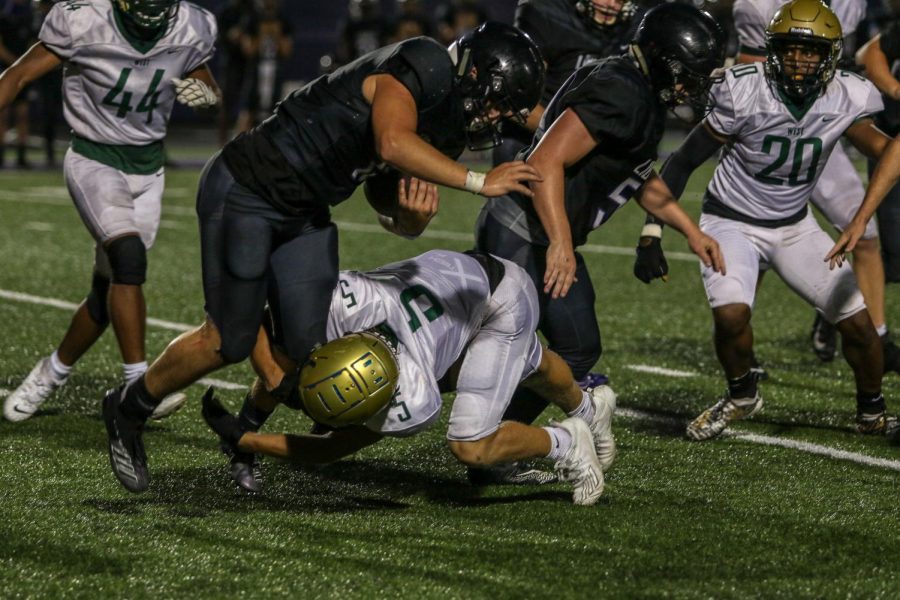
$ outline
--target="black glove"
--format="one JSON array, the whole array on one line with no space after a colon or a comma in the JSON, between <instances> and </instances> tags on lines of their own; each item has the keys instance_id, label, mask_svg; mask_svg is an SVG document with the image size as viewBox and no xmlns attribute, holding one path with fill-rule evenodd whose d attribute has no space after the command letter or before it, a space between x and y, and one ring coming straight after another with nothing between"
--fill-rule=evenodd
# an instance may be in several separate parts
<instances>
[{"instance_id":1,"label":"black glove","mask_svg":"<svg viewBox=\"0 0 900 600\"><path fill-rule=\"evenodd\" d=\"M240 428L237 417L228 412L219 399L214 396L214 387L209 387L202 399L202 416L207 424L219 437L222 442L231 450L236 453L238 442L243 434Z\"/></svg>"},{"instance_id":2,"label":"black glove","mask_svg":"<svg viewBox=\"0 0 900 600\"><path fill-rule=\"evenodd\" d=\"M662 278L665 282L668 277L668 265L661 246L661 237L642 236L636 249L636 257L633 270L635 277L648 285L654 278Z\"/></svg>"}]
</instances>

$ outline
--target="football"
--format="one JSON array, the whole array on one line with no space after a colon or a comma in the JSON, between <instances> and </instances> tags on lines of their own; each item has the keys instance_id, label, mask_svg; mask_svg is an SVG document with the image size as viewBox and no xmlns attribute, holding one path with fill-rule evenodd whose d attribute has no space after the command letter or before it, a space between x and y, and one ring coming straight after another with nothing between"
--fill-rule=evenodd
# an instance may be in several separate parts
<instances>
[{"instance_id":1,"label":"football","mask_svg":"<svg viewBox=\"0 0 900 600\"><path fill-rule=\"evenodd\" d=\"M398 203L398 183L402 175L397 169L389 169L388 170L372 176L366 179L364 183L364 189L365 195L369 203L375 211L384 216L394 218Z\"/></svg>"}]
</instances>

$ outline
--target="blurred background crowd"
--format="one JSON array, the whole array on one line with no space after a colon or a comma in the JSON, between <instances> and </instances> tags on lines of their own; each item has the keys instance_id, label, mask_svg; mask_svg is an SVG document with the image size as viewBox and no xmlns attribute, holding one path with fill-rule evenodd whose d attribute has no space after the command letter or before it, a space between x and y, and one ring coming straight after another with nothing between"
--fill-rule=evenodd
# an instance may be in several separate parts
<instances>
[{"instance_id":1,"label":"blurred background crowd","mask_svg":"<svg viewBox=\"0 0 900 600\"><path fill-rule=\"evenodd\" d=\"M269 114L273 106L286 92L361 55L386 44L421 35L432 36L446 45L479 23L489 19L513 22L517 0L209 0L194 1L217 15L220 35L217 55L212 68L223 90L225 104L216 121L201 124L215 128L219 145L238 132L247 129ZM0 166L30 167L26 150L30 131L37 135L49 166L55 165L61 153L56 137L65 137L60 94L61 72L41 79L0 117ZM4 68L16 60L35 40L45 14L56 0L0 0L0 65ZM900 15L900 0L868 0L867 16L856 33L855 45L859 46ZM736 48L731 16L732 0L710 2L691 0L710 12L730 31L729 55L734 56ZM192 112L176 109L173 121L199 119ZM661 0L635 0L646 8L658 4ZM855 48L846 48L849 57Z\"/></svg>"}]
</instances>

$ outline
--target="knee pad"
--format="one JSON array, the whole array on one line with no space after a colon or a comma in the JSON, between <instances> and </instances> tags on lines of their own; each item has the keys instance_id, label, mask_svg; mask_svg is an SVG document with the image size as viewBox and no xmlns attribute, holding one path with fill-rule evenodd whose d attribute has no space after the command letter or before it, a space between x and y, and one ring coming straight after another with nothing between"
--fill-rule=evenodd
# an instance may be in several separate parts
<instances>
[{"instance_id":1,"label":"knee pad","mask_svg":"<svg viewBox=\"0 0 900 600\"><path fill-rule=\"evenodd\" d=\"M146 279L147 263L146 248L138 235L128 235L117 239L108 244L105 249L110 262L112 273L112 282L117 284L132 285L142 285Z\"/></svg>"},{"instance_id":2,"label":"knee pad","mask_svg":"<svg viewBox=\"0 0 900 600\"><path fill-rule=\"evenodd\" d=\"M107 296L110 283L109 279L95 272L93 275L91 289L86 299L86 307L89 315L93 321L99 325L104 326L109 323L109 317L107 307Z\"/></svg>"}]
</instances>

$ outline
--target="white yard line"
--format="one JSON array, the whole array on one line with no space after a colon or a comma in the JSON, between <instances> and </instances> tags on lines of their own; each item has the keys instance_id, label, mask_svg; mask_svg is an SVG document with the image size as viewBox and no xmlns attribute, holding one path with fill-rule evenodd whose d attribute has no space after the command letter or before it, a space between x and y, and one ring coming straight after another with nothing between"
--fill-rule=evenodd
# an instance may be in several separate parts
<instances>
[{"instance_id":1,"label":"white yard line","mask_svg":"<svg viewBox=\"0 0 900 600\"><path fill-rule=\"evenodd\" d=\"M843 460L869 466L878 467L900 472L900 461L872 457L854 452L840 450L817 444L745 432L726 430L724 435L754 443L791 449L839 460ZM23 293L0 289L0 298L8 300L52 307L72 311L78 305L63 300L41 297ZM634 409L618 408L615 414L628 418L683 425L685 420ZM644 365L628 365L625 367L636 371L651 372L665 376L680 377L696 376L696 373L666 369ZM231 390L246 390L248 386L213 378L203 378L196 383ZM148 325L179 332L194 328L190 325L157 319L147 318ZM0 388L0 398L8 395L10 391Z\"/></svg>"}]
</instances>

